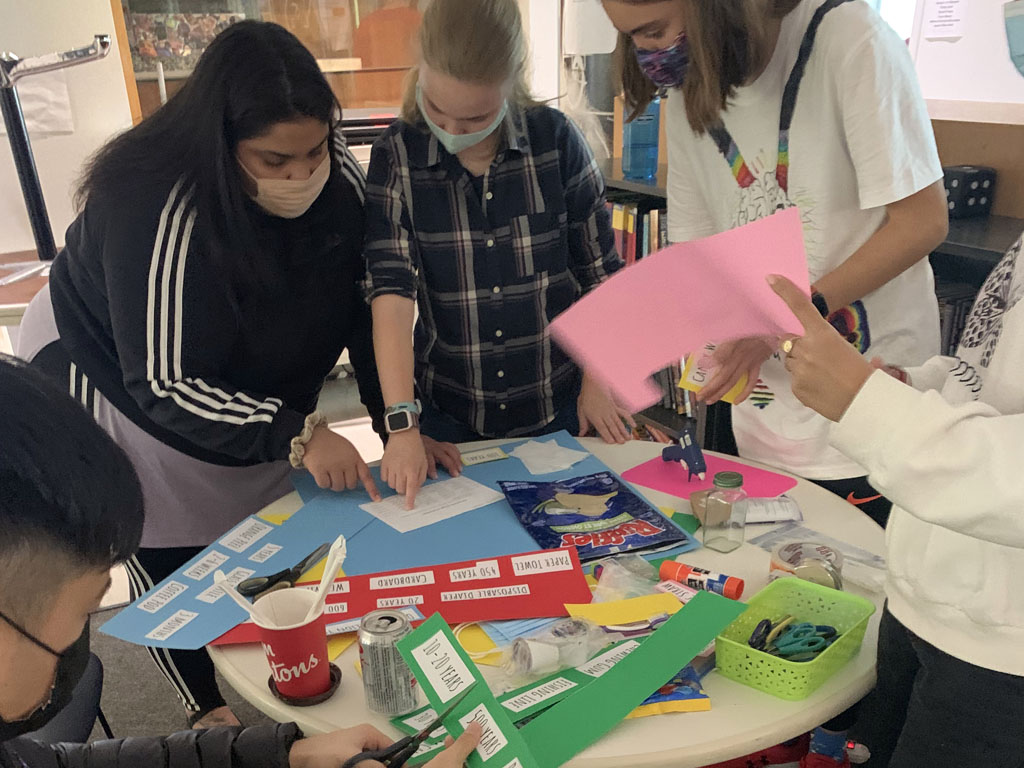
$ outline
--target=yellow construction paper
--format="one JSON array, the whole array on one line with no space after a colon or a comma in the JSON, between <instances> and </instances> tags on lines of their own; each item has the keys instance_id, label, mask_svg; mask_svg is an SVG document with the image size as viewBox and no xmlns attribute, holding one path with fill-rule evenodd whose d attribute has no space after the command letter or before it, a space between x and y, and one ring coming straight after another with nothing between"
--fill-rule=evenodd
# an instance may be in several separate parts
<instances>
[{"instance_id":1,"label":"yellow construction paper","mask_svg":"<svg viewBox=\"0 0 1024 768\"><path fill-rule=\"evenodd\" d=\"M683 605L671 594L659 593L624 600L585 604L565 604L566 609L571 616L588 619L601 626L628 624L648 620L660 614L673 614L679 611Z\"/></svg>"},{"instance_id":2,"label":"yellow construction paper","mask_svg":"<svg viewBox=\"0 0 1024 768\"><path fill-rule=\"evenodd\" d=\"M281 512L277 513L260 513L258 516L262 519L274 525L280 525L292 516L293 512Z\"/></svg>"},{"instance_id":3,"label":"yellow construction paper","mask_svg":"<svg viewBox=\"0 0 1024 768\"><path fill-rule=\"evenodd\" d=\"M477 665L500 666L502 661L502 653L493 641L479 625L470 625L459 631L457 638L464 649L471 654L482 653L493 650L494 652L482 657L472 659Z\"/></svg>"},{"instance_id":4,"label":"yellow construction paper","mask_svg":"<svg viewBox=\"0 0 1024 768\"><path fill-rule=\"evenodd\" d=\"M712 344L707 344L703 352L693 353L688 357L678 385L679 388L695 392L700 392L710 378L710 371L701 368L695 363L699 358L704 357L704 353L710 354L714 352L716 346ZM748 376L744 373L737 382L721 399L731 405L747 385Z\"/></svg>"},{"instance_id":5,"label":"yellow construction paper","mask_svg":"<svg viewBox=\"0 0 1024 768\"><path fill-rule=\"evenodd\" d=\"M328 657L332 662L336 659L346 650L355 643L357 638L356 633L348 633L346 634L332 636L327 639Z\"/></svg>"},{"instance_id":6,"label":"yellow construction paper","mask_svg":"<svg viewBox=\"0 0 1024 768\"><path fill-rule=\"evenodd\" d=\"M711 701L708 697L699 699L662 702L639 706L626 716L626 719L633 719L674 712L694 712L711 710Z\"/></svg>"}]
</instances>

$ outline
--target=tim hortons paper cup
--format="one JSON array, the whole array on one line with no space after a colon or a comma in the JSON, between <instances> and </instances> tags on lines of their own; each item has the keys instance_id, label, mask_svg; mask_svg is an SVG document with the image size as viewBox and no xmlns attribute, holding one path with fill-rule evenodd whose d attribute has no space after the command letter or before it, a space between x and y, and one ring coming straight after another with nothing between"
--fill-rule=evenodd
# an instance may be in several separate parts
<instances>
[{"instance_id":1,"label":"tim hortons paper cup","mask_svg":"<svg viewBox=\"0 0 1024 768\"><path fill-rule=\"evenodd\" d=\"M324 613L323 609L308 622L304 620L310 608L316 601L316 592L298 588L290 588L268 593L253 604L253 620L260 630L260 636L278 693L287 698L304 699L324 693L330 688L331 682Z\"/></svg>"}]
</instances>

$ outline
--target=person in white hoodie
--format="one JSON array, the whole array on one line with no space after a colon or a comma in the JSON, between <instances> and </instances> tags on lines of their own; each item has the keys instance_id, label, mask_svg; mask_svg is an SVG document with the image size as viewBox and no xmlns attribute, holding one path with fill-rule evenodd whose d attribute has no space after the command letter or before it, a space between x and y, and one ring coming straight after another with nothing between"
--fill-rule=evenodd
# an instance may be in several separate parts
<instances>
[{"instance_id":1,"label":"person in white hoodie","mask_svg":"<svg viewBox=\"0 0 1024 768\"><path fill-rule=\"evenodd\" d=\"M991 272L974 305L955 358L937 356L918 368L902 371L862 357L823 320L806 295L784 278L773 276L768 280L804 325L805 334L782 345L796 398L832 421L831 444L868 469L871 483L895 503L886 533L889 571L879 637L877 687L866 703L854 735L872 751L871 764L896 768L950 766L1024 766L1024 533L1024 235Z\"/></svg>"}]
</instances>

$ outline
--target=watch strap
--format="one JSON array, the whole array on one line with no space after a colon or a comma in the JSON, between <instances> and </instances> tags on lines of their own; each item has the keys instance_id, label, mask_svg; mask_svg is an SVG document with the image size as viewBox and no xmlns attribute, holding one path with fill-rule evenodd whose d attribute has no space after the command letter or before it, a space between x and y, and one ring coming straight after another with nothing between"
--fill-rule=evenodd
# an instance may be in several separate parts
<instances>
[{"instance_id":1,"label":"watch strap","mask_svg":"<svg viewBox=\"0 0 1024 768\"><path fill-rule=\"evenodd\" d=\"M412 413L418 416L422 411L421 401L417 400L410 402L401 402L388 406L385 411L385 415L400 412L407 412Z\"/></svg>"}]
</instances>

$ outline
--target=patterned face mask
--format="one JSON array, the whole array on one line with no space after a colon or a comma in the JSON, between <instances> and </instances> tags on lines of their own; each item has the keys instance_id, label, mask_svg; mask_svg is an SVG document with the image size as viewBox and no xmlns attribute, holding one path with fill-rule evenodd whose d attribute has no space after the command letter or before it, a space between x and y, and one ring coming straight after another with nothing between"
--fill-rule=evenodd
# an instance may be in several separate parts
<instances>
[{"instance_id":1,"label":"patterned face mask","mask_svg":"<svg viewBox=\"0 0 1024 768\"><path fill-rule=\"evenodd\" d=\"M636 58L641 68L650 80L658 87L667 88L680 87L684 81L690 62L688 38L681 32L672 45L662 49L650 50L635 49Z\"/></svg>"}]
</instances>

